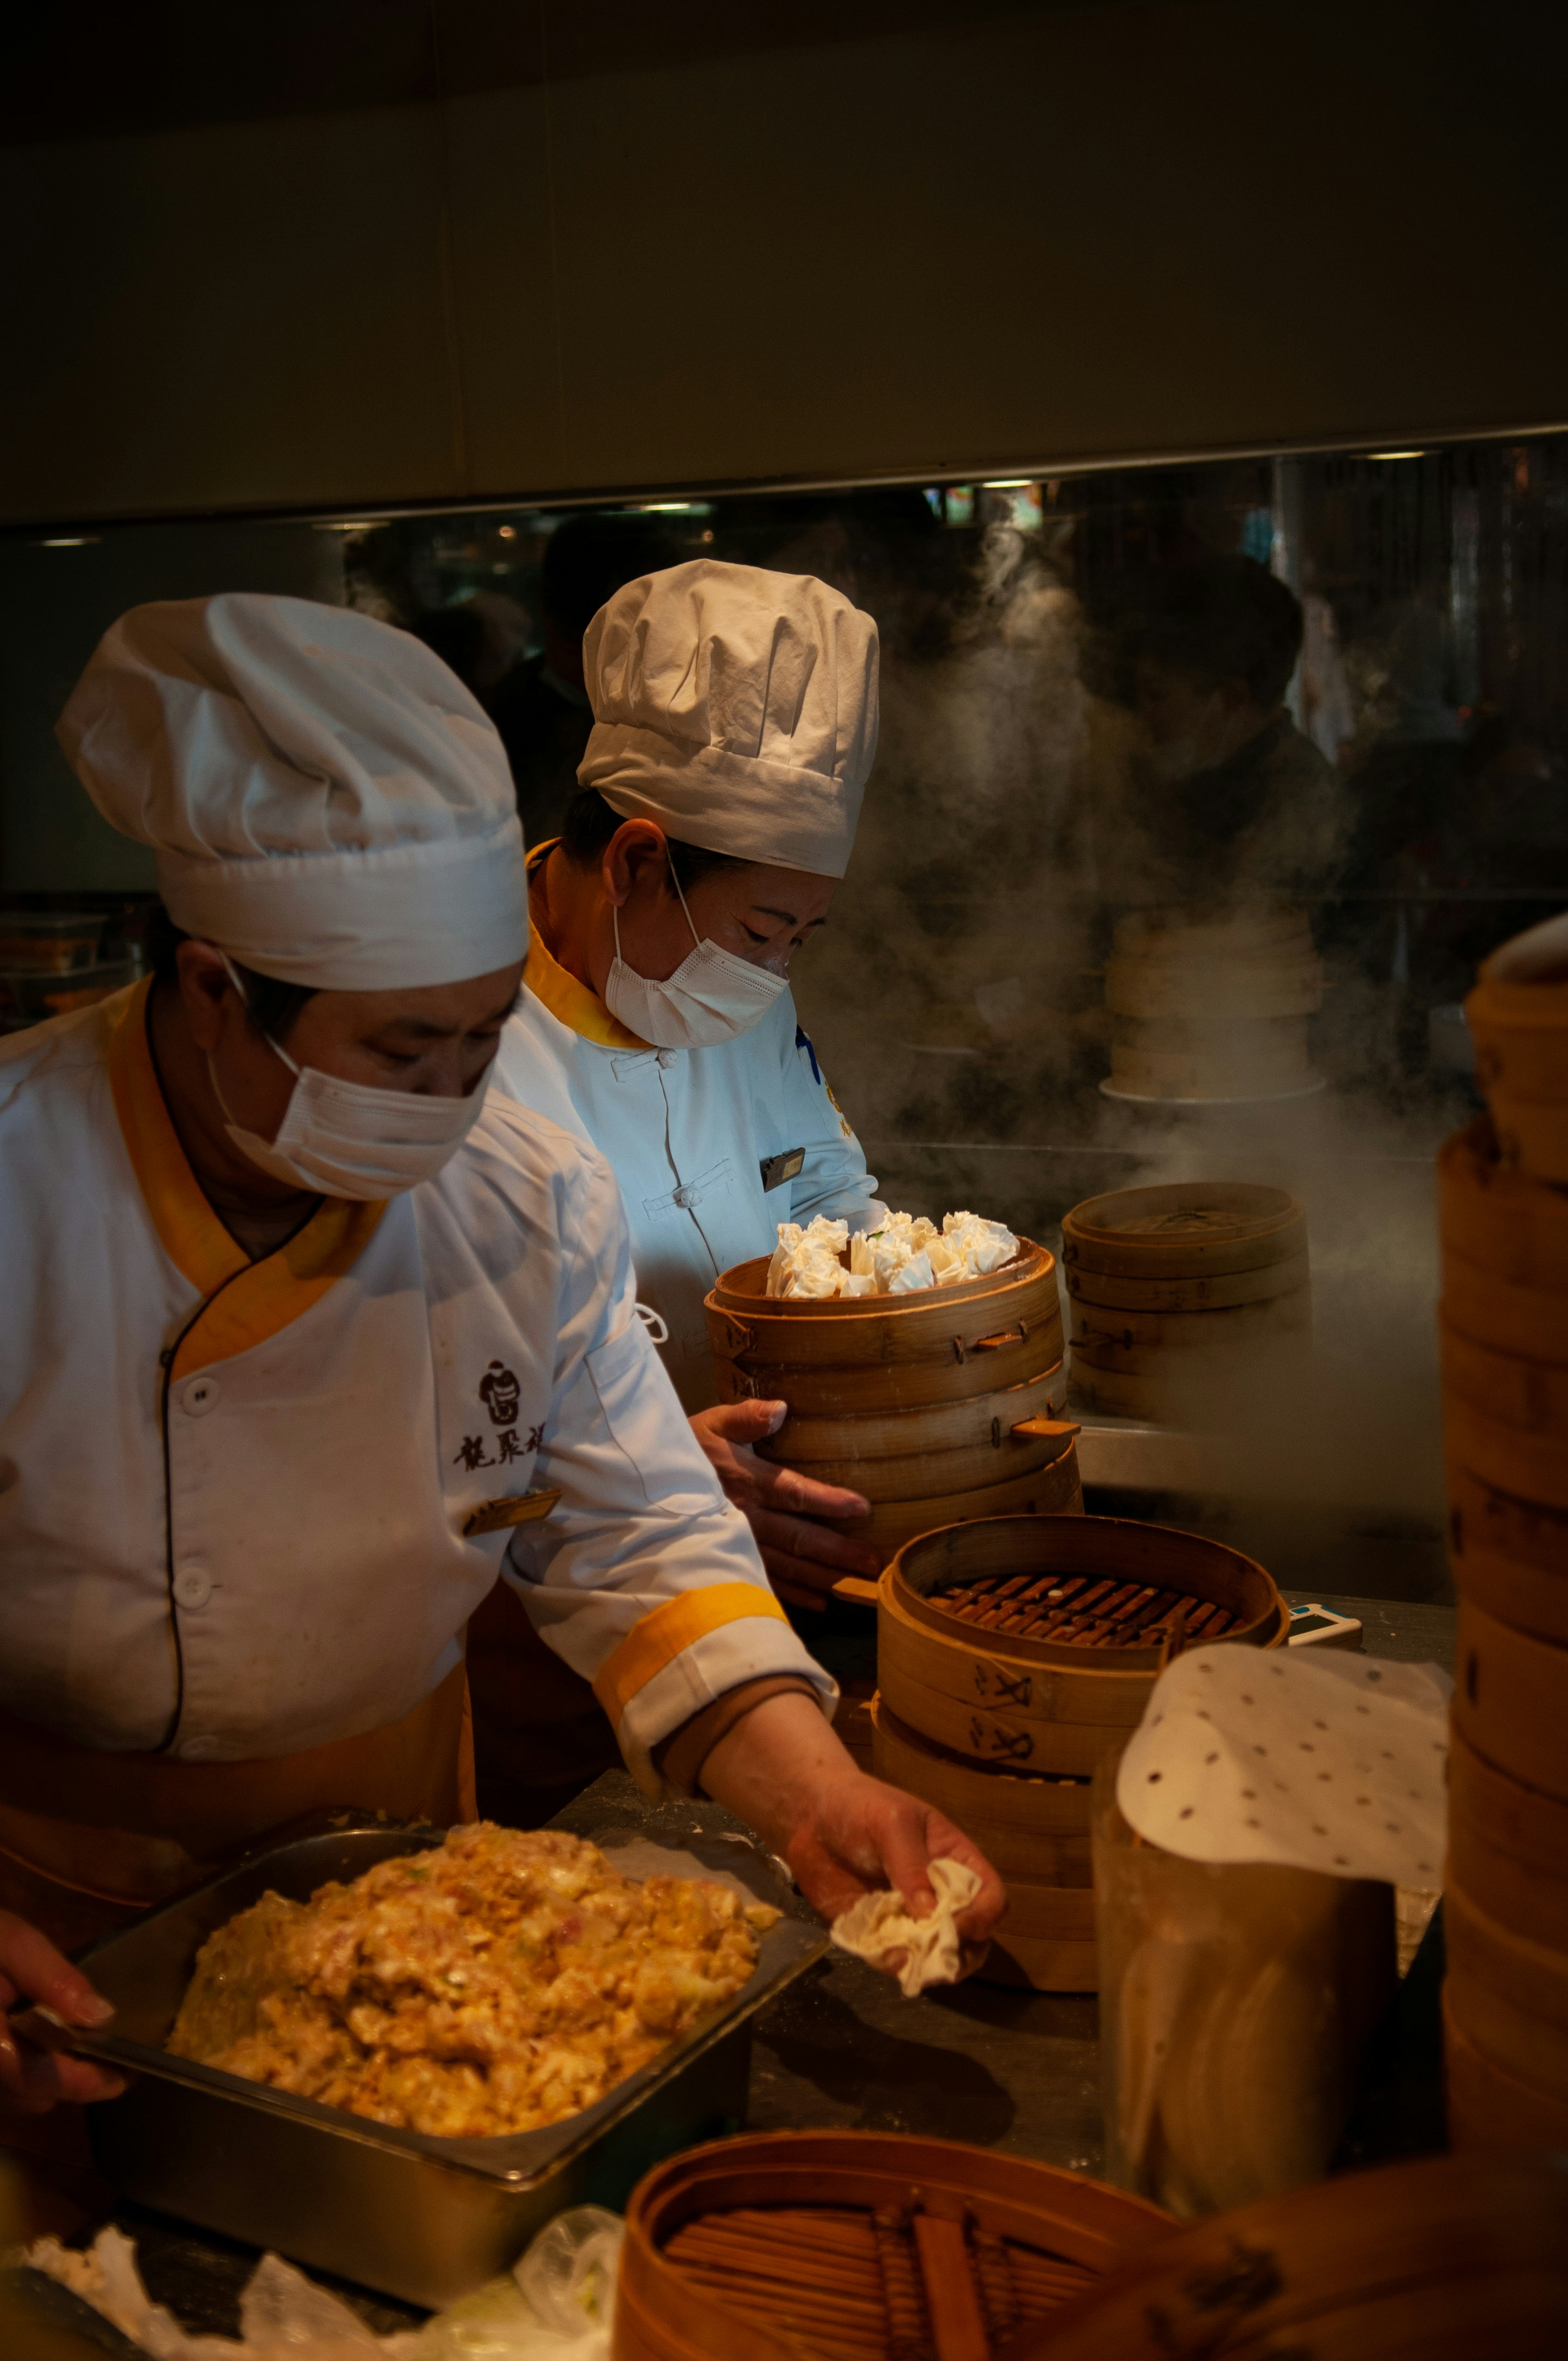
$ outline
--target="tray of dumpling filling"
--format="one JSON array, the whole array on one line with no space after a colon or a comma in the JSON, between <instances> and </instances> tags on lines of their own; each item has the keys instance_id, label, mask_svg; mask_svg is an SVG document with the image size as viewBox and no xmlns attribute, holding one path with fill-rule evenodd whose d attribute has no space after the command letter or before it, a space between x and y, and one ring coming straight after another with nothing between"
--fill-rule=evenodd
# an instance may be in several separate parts
<instances>
[{"instance_id":1,"label":"tray of dumpling filling","mask_svg":"<svg viewBox=\"0 0 1568 2361\"><path fill-rule=\"evenodd\" d=\"M95 2158L112 2185L137 2201L420 2303L444 2302L510 2263L538 2225L564 2206L591 2201L619 2208L643 2170L683 2146L737 2127L744 2116L753 2014L826 1949L827 1936L762 1849L743 1835L692 1836L685 1852L613 1829L598 1844L556 1829L387 1828L349 1813L344 1825L264 1851L99 1942L82 1963L117 2011L110 2033L80 2043L131 2074L126 2095L88 2111Z\"/></svg>"}]
</instances>

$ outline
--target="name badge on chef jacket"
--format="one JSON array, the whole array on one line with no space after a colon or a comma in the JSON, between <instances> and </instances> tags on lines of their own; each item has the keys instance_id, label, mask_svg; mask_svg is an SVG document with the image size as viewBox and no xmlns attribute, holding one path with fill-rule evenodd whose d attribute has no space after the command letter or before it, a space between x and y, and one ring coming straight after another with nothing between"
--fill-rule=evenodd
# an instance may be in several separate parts
<instances>
[{"instance_id":1,"label":"name badge on chef jacket","mask_svg":"<svg viewBox=\"0 0 1568 2361\"><path fill-rule=\"evenodd\" d=\"M505 1497L483 1502L469 1514L462 1528L463 1538L471 1538L548 1518L563 1495L560 1488L536 1490L521 1496Z\"/></svg>"},{"instance_id":2,"label":"name badge on chef jacket","mask_svg":"<svg viewBox=\"0 0 1568 2361\"><path fill-rule=\"evenodd\" d=\"M805 1150L802 1146L760 1160L760 1170L764 1192L770 1191L799 1175L804 1167Z\"/></svg>"}]
</instances>

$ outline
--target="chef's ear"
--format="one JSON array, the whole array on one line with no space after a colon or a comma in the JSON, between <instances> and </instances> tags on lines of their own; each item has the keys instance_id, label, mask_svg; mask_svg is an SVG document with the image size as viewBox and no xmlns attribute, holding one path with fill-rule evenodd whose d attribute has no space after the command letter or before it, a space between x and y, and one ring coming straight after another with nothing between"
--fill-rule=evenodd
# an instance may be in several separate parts
<instances>
[{"instance_id":1,"label":"chef's ear","mask_svg":"<svg viewBox=\"0 0 1568 2361\"><path fill-rule=\"evenodd\" d=\"M640 882L652 875L662 888L669 860L665 836L656 823L641 818L624 821L606 847L601 864L601 883L608 900L617 908L624 907Z\"/></svg>"},{"instance_id":2,"label":"chef's ear","mask_svg":"<svg viewBox=\"0 0 1568 2361\"><path fill-rule=\"evenodd\" d=\"M176 959L179 988L188 1024L199 1048L208 1054L217 1046L224 1030L224 1001L235 989L222 953L212 944L189 939L179 945Z\"/></svg>"}]
</instances>

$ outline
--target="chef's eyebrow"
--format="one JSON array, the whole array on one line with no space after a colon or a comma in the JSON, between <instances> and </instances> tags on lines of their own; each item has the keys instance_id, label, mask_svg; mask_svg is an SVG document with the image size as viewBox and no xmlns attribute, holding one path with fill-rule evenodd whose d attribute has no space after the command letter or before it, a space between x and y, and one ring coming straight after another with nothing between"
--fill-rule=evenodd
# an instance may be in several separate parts
<instances>
[{"instance_id":1,"label":"chef's eyebrow","mask_svg":"<svg viewBox=\"0 0 1568 2361\"><path fill-rule=\"evenodd\" d=\"M771 906L754 904L750 906L754 913L769 916L793 927L801 924L795 913ZM808 930L824 925L828 922L825 917L819 917L807 922Z\"/></svg>"},{"instance_id":2,"label":"chef's eyebrow","mask_svg":"<svg viewBox=\"0 0 1568 2361\"><path fill-rule=\"evenodd\" d=\"M515 994L470 1027L438 1026L432 1021L412 1016L390 1016L376 1030L382 1034L394 1034L419 1041L437 1042L456 1038L464 1034L479 1030L488 1025L503 1023L518 1004L519 995Z\"/></svg>"}]
</instances>

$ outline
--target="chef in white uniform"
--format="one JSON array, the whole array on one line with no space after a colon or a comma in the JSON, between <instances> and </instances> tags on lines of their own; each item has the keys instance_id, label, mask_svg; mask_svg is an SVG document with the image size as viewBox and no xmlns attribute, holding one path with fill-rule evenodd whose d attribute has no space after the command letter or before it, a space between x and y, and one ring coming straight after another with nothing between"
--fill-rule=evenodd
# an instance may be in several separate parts
<instances>
[{"instance_id":1,"label":"chef in white uniform","mask_svg":"<svg viewBox=\"0 0 1568 2361\"><path fill-rule=\"evenodd\" d=\"M188 1883L226 1848L313 1807L353 1801L448 1821L471 1812L462 1664L467 1620L504 1573L554 1657L591 1684L628 1763L649 1795L706 1789L752 1819L829 1912L884 1880L919 1897L933 1851L979 1857L941 1816L860 1773L828 1727L835 1693L782 1616L742 1517L727 1504L636 1314L627 1230L609 1167L579 1139L485 1087L526 950L523 851L503 752L479 706L421 642L361 616L294 599L236 596L136 609L108 632L66 709L60 737L101 811L155 851L166 908L182 937L153 980L0 1047L0 1213L6 1312L0 1334L0 2008L19 1991L85 2017L93 1996L43 1938L72 1943ZM96 2070L0 2046L0 2088L27 2105L104 2092ZM1002 1905L992 1876L965 1927L978 1938Z\"/></svg>"},{"instance_id":2,"label":"chef in white uniform","mask_svg":"<svg viewBox=\"0 0 1568 2361\"><path fill-rule=\"evenodd\" d=\"M799 1024L786 978L791 954L822 925L849 860L877 736L877 633L872 619L816 578L701 559L627 584L596 616L585 638L585 675L596 718L564 837L530 857L532 937L523 996L497 1057L497 1085L592 1143L611 1163L628 1211L639 1294L666 1328L665 1362L726 1491L748 1513L774 1587L789 1600L814 1607L839 1575L876 1573L875 1554L820 1520L865 1514L861 1497L759 1461L751 1446L783 1422L783 1404L751 1401L719 1407L703 1301L722 1268L773 1250L778 1224L825 1215L862 1229L883 1215L862 1151Z\"/></svg>"}]
</instances>

